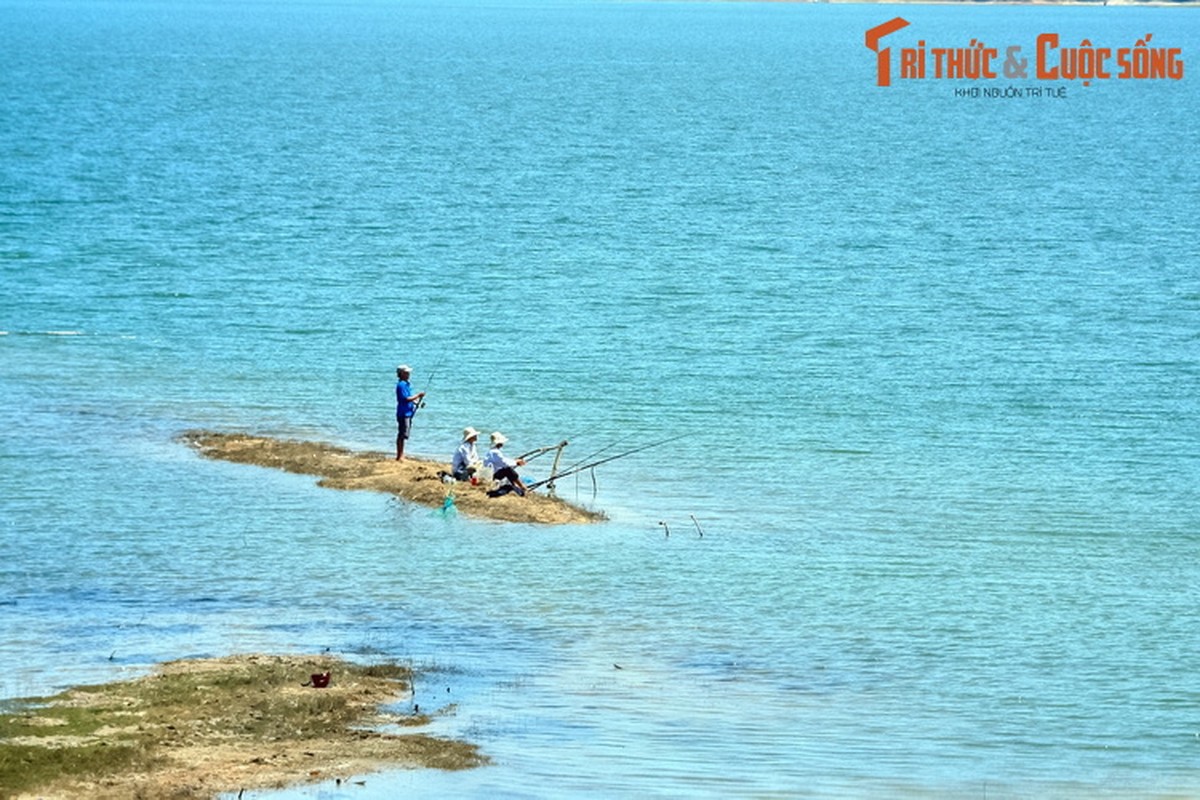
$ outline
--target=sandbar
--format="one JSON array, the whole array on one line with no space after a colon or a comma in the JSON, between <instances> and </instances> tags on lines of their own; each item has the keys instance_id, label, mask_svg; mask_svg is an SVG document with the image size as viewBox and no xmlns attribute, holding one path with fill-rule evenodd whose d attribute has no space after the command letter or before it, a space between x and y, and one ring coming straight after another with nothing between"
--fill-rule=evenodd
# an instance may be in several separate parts
<instances>
[{"instance_id":1,"label":"sandbar","mask_svg":"<svg viewBox=\"0 0 1200 800\"><path fill-rule=\"evenodd\" d=\"M193 430L183 434L181 439L207 458L274 468L294 473L319 476L318 485L329 488L351 490L368 490L390 493L407 501L437 509L445 509L449 496L456 511L474 517L499 521L553 525L593 523L606 519L603 513L582 508L540 490L521 497L511 494L500 497L488 497L486 485L475 486L464 482L445 483L438 473L449 472L449 463L408 456L401 462L381 452L358 452L322 442L288 440L260 435Z\"/></svg>"}]
</instances>

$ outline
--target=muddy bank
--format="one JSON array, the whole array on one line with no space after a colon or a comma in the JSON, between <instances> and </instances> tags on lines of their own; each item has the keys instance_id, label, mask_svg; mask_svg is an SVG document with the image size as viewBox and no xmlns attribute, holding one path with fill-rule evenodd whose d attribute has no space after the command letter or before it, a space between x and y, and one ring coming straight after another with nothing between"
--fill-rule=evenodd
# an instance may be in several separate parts
<instances>
[{"instance_id":1,"label":"muddy bank","mask_svg":"<svg viewBox=\"0 0 1200 800\"><path fill-rule=\"evenodd\" d=\"M416 733L379 732L422 725L430 721L403 702L399 713L385 713L380 706L410 699L412 673L398 664L358 665L327 656L244 655L224 658L169 662L150 675L135 680L75 688L54 697L6 703L0 718L0 798L212 798L223 792L275 788L318 781L362 782L374 771L390 768L466 769L488 763L473 745ZM330 673L327 687L312 687L311 676Z\"/></svg>"},{"instance_id":2,"label":"muddy bank","mask_svg":"<svg viewBox=\"0 0 1200 800\"><path fill-rule=\"evenodd\" d=\"M486 487L462 483L444 484L437 473L450 470L448 463L407 457L401 463L381 452L356 452L324 443L286 440L240 433L189 431L181 439L208 458L275 468L295 473L319 476L318 485L329 488L370 490L391 493L411 502L437 509L443 508L449 493L457 510L471 516L502 521L547 524L575 524L604 520L603 514L581 508L539 491L523 498L513 495L496 498L487 497Z\"/></svg>"}]
</instances>

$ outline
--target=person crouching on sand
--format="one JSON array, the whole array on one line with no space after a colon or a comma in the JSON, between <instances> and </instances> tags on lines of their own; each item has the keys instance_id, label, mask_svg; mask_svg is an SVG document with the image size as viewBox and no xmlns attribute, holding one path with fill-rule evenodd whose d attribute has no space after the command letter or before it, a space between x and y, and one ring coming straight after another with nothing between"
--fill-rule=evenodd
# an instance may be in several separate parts
<instances>
[{"instance_id":1,"label":"person crouching on sand","mask_svg":"<svg viewBox=\"0 0 1200 800\"><path fill-rule=\"evenodd\" d=\"M411 373L411 368L406 365L400 365L397 369L396 400L397 404L396 415L397 419L396 460L403 460L405 442L409 436L412 420L419 403L425 396L424 391L413 395L409 380Z\"/></svg>"},{"instance_id":2,"label":"person crouching on sand","mask_svg":"<svg viewBox=\"0 0 1200 800\"><path fill-rule=\"evenodd\" d=\"M524 459L512 459L506 456L501 449L508 439L499 431L490 434L492 447L483 461L483 467L491 467L493 476L496 480L504 482L499 488L489 493L490 496L497 497L515 490L518 495L525 496L527 490L515 468L525 464Z\"/></svg>"},{"instance_id":3,"label":"person crouching on sand","mask_svg":"<svg viewBox=\"0 0 1200 800\"><path fill-rule=\"evenodd\" d=\"M465 481L472 480L481 464L476 448L476 443L479 432L470 426L464 429L462 442L454 453L451 465L451 474L457 481Z\"/></svg>"}]
</instances>

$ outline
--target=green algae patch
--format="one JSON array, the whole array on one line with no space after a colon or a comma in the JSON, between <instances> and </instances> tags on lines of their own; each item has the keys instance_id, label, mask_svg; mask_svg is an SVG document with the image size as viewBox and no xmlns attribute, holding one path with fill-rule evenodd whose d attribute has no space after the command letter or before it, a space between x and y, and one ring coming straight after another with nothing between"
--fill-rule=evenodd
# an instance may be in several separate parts
<instances>
[{"instance_id":1,"label":"green algae patch","mask_svg":"<svg viewBox=\"0 0 1200 800\"><path fill-rule=\"evenodd\" d=\"M125 798L133 797L210 798L224 792L281 787L313 781L342 780L388 768L466 769L488 763L473 745L418 733L384 733L380 729L416 728L429 722L427 716L387 712L383 706L410 697L412 674L407 667L395 664L358 665L331 657L250 655L166 663L151 675L128 681L75 688L52 697L15 700L0 716L0 797Z\"/></svg>"},{"instance_id":2,"label":"green algae patch","mask_svg":"<svg viewBox=\"0 0 1200 800\"><path fill-rule=\"evenodd\" d=\"M2 743L0 747L0 794L6 797L26 793L56 783L62 784L74 779L108 776L124 771L144 771L153 769L154 761L146 751L134 746L108 746L104 744L86 744L26 745Z\"/></svg>"}]
</instances>

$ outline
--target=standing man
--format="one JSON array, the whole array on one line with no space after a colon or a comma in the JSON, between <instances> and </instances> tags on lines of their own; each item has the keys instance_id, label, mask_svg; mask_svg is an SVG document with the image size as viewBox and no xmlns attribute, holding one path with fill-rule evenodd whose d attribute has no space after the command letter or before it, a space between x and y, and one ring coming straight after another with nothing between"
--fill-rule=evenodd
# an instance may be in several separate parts
<instances>
[{"instance_id":1,"label":"standing man","mask_svg":"<svg viewBox=\"0 0 1200 800\"><path fill-rule=\"evenodd\" d=\"M396 400L397 404L396 416L397 418L396 461L403 460L405 442L409 435L412 419L419 403L425 396L424 391L413 395L409 380L411 369L408 365L399 365L397 369Z\"/></svg>"}]
</instances>

